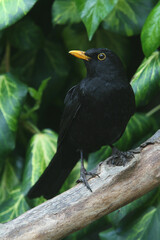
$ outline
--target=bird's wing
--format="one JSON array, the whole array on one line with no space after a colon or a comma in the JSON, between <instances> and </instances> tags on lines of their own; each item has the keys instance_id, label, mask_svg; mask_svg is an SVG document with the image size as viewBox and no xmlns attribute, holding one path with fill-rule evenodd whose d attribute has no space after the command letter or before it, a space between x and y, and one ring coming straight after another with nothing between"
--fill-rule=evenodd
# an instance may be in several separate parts
<instances>
[{"instance_id":1,"label":"bird's wing","mask_svg":"<svg viewBox=\"0 0 160 240\"><path fill-rule=\"evenodd\" d=\"M61 120L60 125L60 129L58 142L58 146L60 146L67 132L68 132L71 125L73 121L77 115L81 107L81 104L79 94L79 85L75 85L69 90L65 98L64 103L65 105Z\"/></svg>"},{"instance_id":2,"label":"bird's wing","mask_svg":"<svg viewBox=\"0 0 160 240\"><path fill-rule=\"evenodd\" d=\"M46 169L39 179L35 184L30 190L27 197L31 198L40 197L41 195L48 199L49 199L57 194L63 183L71 171L78 160L79 158L79 153L71 146L63 142L67 132L68 131L70 130L70 126L77 115L81 105L80 106L79 93L79 86L73 86L68 92L65 99L65 106L61 121L60 128L60 130L58 142L58 146L59 148Z\"/></svg>"}]
</instances>

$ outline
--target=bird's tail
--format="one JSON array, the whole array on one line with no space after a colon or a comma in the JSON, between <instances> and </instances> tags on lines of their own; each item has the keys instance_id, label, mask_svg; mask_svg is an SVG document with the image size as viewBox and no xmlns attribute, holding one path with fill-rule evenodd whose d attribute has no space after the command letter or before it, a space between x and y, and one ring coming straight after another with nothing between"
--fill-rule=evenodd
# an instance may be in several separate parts
<instances>
[{"instance_id":1,"label":"bird's tail","mask_svg":"<svg viewBox=\"0 0 160 240\"><path fill-rule=\"evenodd\" d=\"M67 177L79 159L79 154L78 152L74 150L68 149L67 150L62 152L62 148L60 147L57 151L50 163L44 172L40 177L38 181L35 184L29 191L27 196L30 198L36 198L42 196L43 196L47 199L49 199L56 195L60 189L64 182Z\"/></svg>"}]
</instances>

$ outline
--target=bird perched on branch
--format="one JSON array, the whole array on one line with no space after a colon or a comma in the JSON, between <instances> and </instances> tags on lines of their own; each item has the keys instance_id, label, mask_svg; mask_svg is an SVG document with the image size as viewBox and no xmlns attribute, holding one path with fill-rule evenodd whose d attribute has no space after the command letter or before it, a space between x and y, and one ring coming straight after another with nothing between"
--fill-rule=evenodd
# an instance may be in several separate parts
<instances>
[{"instance_id":1,"label":"bird perched on branch","mask_svg":"<svg viewBox=\"0 0 160 240\"><path fill-rule=\"evenodd\" d=\"M76 57L84 60L87 71L87 76L78 84L72 87L68 92L65 98L65 106L61 121L59 134L57 151L50 163L39 179L31 189L28 194L28 198L33 198L43 196L47 199L51 198L56 195L67 177L79 159L81 159L81 164L80 179L90 191L91 189L86 178L87 173L93 175L92 173L86 171L83 164L83 158L88 156L88 154L97 150L104 145L109 145L113 148L113 144L121 137L131 116L134 114L135 108L135 99L133 91L128 81L121 62L119 58L111 50L103 48L93 49L86 50L86 52L76 50L68 52ZM126 157L124 153L122 153L114 148L114 154L123 155L124 162Z\"/></svg>"}]
</instances>

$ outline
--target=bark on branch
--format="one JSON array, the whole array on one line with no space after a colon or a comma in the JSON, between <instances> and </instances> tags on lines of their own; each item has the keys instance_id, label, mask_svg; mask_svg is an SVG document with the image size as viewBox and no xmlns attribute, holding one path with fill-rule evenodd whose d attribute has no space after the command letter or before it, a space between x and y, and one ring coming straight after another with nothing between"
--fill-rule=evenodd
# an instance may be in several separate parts
<instances>
[{"instance_id":1,"label":"bark on branch","mask_svg":"<svg viewBox=\"0 0 160 240\"><path fill-rule=\"evenodd\" d=\"M41 240L61 239L69 234L82 228L93 221L115 210L140 197L160 184L160 129L148 142L139 148L140 152L135 154L133 159L123 167L123 166L114 167L107 165L107 160L98 165L97 172L101 178L96 177L89 180L89 183L93 191L92 193L85 188L83 184L79 184L58 196L32 209L15 219L5 224L0 224L0 240L33 240L31 239Z\"/></svg>"}]
</instances>

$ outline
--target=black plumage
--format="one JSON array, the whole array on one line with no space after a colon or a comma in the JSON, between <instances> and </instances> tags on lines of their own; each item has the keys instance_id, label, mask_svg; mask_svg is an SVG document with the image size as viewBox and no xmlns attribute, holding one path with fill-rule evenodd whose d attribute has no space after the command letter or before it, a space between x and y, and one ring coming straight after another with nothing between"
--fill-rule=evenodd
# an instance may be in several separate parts
<instances>
[{"instance_id":1,"label":"black plumage","mask_svg":"<svg viewBox=\"0 0 160 240\"><path fill-rule=\"evenodd\" d=\"M120 60L111 50L99 48L97 49L90 49L85 52L79 51L71 51L70 53L75 56L84 60L87 70L87 76L78 84L69 90L65 98L65 106L61 121L58 142L57 152L46 169L37 182L31 189L27 195L31 198L38 197L42 195L48 199L54 196L58 191L64 182L68 175L79 159L81 154L81 160L82 164L81 173L81 178L87 187L91 190L86 180L85 176L87 173L83 166L83 155L86 156L90 153L98 150L101 146L106 145L112 146L122 135L130 118L134 114L135 108L135 100L133 91L128 81L122 64Z\"/></svg>"}]
</instances>

